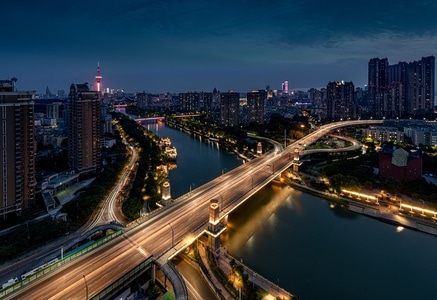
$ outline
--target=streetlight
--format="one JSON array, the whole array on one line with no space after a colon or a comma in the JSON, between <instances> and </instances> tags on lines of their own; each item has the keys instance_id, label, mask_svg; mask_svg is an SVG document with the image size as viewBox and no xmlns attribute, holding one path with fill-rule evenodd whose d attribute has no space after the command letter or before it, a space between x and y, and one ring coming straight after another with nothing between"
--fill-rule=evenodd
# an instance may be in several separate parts
<instances>
[{"instance_id":1,"label":"streetlight","mask_svg":"<svg viewBox=\"0 0 437 300\"><path fill-rule=\"evenodd\" d=\"M174 243L174 231L172 226L170 222L167 224L171 227L172 237L171 247L173 247Z\"/></svg>"},{"instance_id":2,"label":"streetlight","mask_svg":"<svg viewBox=\"0 0 437 300\"><path fill-rule=\"evenodd\" d=\"M191 197L192 186L193 188L195 184L193 183L191 185L190 183L189 189L189 193Z\"/></svg>"},{"instance_id":3,"label":"streetlight","mask_svg":"<svg viewBox=\"0 0 437 300\"><path fill-rule=\"evenodd\" d=\"M83 278L85 282L86 292L86 300L88 300L88 286L87 282L86 277L87 276L83 275Z\"/></svg>"}]
</instances>

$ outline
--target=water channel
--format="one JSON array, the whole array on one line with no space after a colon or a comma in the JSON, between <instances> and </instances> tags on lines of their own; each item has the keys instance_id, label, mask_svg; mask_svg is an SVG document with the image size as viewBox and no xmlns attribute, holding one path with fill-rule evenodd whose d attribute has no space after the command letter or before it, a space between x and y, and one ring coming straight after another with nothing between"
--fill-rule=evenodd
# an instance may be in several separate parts
<instances>
[{"instance_id":1,"label":"water channel","mask_svg":"<svg viewBox=\"0 0 437 300\"><path fill-rule=\"evenodd\" d=\"M326 201L273 182L250 199L229 217L228 229L222 237L222 243L231 254L259 273L302 299L436 299L434 288L437 277L437 238L421 232L401 228L364 216L353 213L341 207L333 207ZM173 197L177 197L189 191L191 185L196 187L243 163L233 155L221 150L216 144L165 126L152 124L147 127L161 137L168 136L178 151L177 168L170 171L170 177Z\"/></svg>"}]
</instances>

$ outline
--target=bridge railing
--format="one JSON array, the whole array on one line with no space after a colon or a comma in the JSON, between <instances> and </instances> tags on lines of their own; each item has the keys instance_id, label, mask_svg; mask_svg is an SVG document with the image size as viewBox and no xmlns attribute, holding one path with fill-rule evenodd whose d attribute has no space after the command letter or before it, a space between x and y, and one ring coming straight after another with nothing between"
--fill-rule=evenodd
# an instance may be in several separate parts
<instances>
[{"instance_id":1,"label":"bridge railing","mask_svg":"<svg viewBox=\"0 0 437 300\"><path fill-rule=\"evenodd\" d=\"M113 296L120 291L131 282L147 270L148 270L153 263L153 257L152 255L147 258L140 264L118 279L112 283L103 290L98 293L90 298L91 300L95 300L108 299Z\"/></svg>"},{"instance_id":2,"label":"bridge railing","mask_svg":"<svg viewBox=\"0 0 437 300\"><path fill-rule=\"evenodd\" d=\"M65 265L69 264L81 256L85 254L90 252L95 249L117 237L123 233L121 230L115 232L100 239L84 248L66 255L66 256L61 259L49 264L46 266L41 268L37 268L22 275L22 276L26 276L20 280L16 283L4 289L0 290L0 299L8 295L12 294L33 282L41 278Z\"/></svg>"}]
</instances>

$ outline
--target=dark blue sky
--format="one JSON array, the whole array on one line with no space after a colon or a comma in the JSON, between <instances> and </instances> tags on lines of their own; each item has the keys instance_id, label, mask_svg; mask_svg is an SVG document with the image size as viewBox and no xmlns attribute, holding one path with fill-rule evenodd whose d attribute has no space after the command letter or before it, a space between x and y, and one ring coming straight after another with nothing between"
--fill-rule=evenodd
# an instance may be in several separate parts
<instances>
[{"instance_id":1,"label":"dark blue sky","mask_svg":"<svg viewBox=\"0 0 437 300\"><path fill-rule=\"evenodd\" d=\"M79 0L71 1L37 0L19 0L2 3L0 22L2 33L0 40L0 79L18 77L17 89L44 91L47 85L53 93L60 89L68 90L71 83L93 82L98 61L101 67L103 87L124 88L128 91L164 92L209 91L215 87L222 91L231 89L242 92L262 88L268 84L274 89L279 89L282 81L288 80L291 89L326 86L329 81L340 80L353 81L356 87L367 83L367 62L374 57L387 57L390 63L418 60L423 56L435 55L437 47L437 0L370 0L362 1L340 0L266 0L171 0L163 1L141 0Z\"/></svg>"}]
</instances>

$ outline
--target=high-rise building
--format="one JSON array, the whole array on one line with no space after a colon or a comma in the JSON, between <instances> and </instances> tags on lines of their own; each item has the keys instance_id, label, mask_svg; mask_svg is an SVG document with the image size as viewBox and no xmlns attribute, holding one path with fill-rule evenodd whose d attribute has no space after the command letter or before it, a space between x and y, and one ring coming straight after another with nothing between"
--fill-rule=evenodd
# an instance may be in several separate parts
<instances>
[{"instance_id":1,"label":"high-rise building","mask_svg":"<svg viewBox=\"0 0 437 300\"><path fill-rule=\"evenodd\" d=\"M90 91L87 84L71 84L68 102L68 159L70 169L80 174L94 173L100 168L101 158L100 139L101 141L100 128L100 104L99 93L96 91Z\"/></svg>"},{"instance_id":2,"label":"high-rise building","mask_svg":"<svg viewBox=\"0 0 437 300\"><path fill-rule=\"evenodd\" d=\"M434 89L435 67L435 56L429 56L427 57L423 57L421 60L412 62L408 64L407 91L407 104L406 106L408 115L411 115L420 117L428 115L434 110Z\"/></svg>"},{"instance_id":3,"label":"high-rise building","mask_svg":"<svg viewBox=\"0 0 437 300\"><path fill-rule=\"evenodd\" d=\"M355 96L354 90L355 90L354 86L352 82L346 82L342 81L340 82L329 82L327 86L327 119L333 121L337 121L341 119L345 120L349 118L355 119L356 115L356 108L354 94Z\"/></svg>"},{"instance_id":4,"label":"high-rise building","mask_svg":"<svg viewBox=\"0 0 437 300\"><path fill-rule=\"evenodd\" d=\"M384 93L388 86L388 59L386 58L381 59L377 58L374 58L369 61L368 66L368 77L369 99L369 109L372 115L377 118L382 118L383 114L383 105Z\"/></svg>"},{"instance_id":5,"label":"high-rise building","mask_svg":"<svg viewBox=\"0 0 437 300\"><path fill-rule=\"evenodd\" d=\"M388 118L412 116L419 117L423 117L431 114L433 110L434 100L435 56L429 56L421 58L421 60L408 63L406 62L400 62L394 65L389 65L387 58L382 59L374 58L369 61L368 68L369 108L370 115L379 118L385 117Z\"/></svg>"},{"instance_id":6,"label":"high-rise building","mask_svg":"<svg viewBox=\"0 0 437 300\"><path fill-rule=\"evenodd\" d=\"M286 95L288 95L289 91L289 88L288 81L284 81L282 84L282 93Z\"/></svg>"},{"instance_id":7,"label":"high-rise building","mask_svg":"<svg viewBox=\"0 0 437 300\"><path fill-rule=\"evenodd\" d=\"M264 111L265 101L267 97L267 92L264 90L254 90L256 91L248 92L247 95L247 111L248 115L247 119L248 123L252 123L252 122L260 124L264 124Z\"/></svg>"},{"instance_id":8,"label":"high-rise building","mask_svg":"<svg viewBox=\"0 0 437 300\"><path fill-rule=\"evenodd\" d=\"M239 126L239 107L240 95L238 92L228 91L230 92L220 93L220 120L222 125L227 126Z\"/></svg>"},{"instance_id":9,"label":"high-rise building","mask_svg":"<svg viewBox=\"0 0 437 300\"><path fill-rule=\"evenodd\" d=\"M7 219L7 216L14 213L20 215L23 210L33 207L35 204L35 189L36 185L34 160L36 149L36 144L34 134L34 91L15 91L15 84L16 78L11 80L0 80L0 152L1 156L0 163L0 182L1 186L0 191L0 215L3 219Z\"/></svg>"},{"instance_id":10,"label":"high-rise building","mask_svg":"<svg viewBox=\"0 0 437 300\"><path fill-rule=\"evenodd\" d=\"M179 93L179 99L180 109L183 111L196 111L199 109L200 105L200 94L197 92L190 92L186 93Z\"/></svg>"},{"instance_id":11,"label":"high-rise building","mask_svg":"<svg viewBox=\"0 0 437 300\"><path fill-rule=\"evenodd\" d=\"M206 112L212 112L213 110L213 93L209 92L201 92L200 95L200 110L202 110Z\"/></svg>"}]
</instances>

